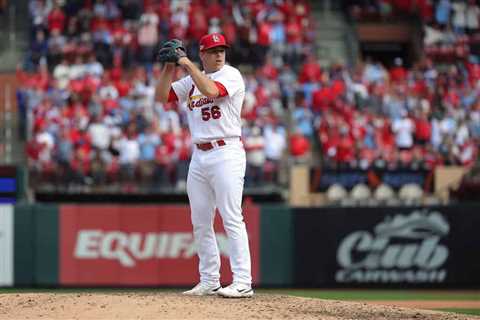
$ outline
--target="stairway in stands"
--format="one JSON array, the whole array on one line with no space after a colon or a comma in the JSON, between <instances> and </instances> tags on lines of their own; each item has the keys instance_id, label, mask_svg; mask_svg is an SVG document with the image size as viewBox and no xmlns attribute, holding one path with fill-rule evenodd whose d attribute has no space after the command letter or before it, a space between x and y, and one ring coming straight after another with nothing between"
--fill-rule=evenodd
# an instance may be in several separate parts
<instances>
[{"instance_id":1,"label":"stairway in stands","mask_svg":"<svg viewBox=\"0 0 480 320\"><path fill-rule=\"evenodd\" d=\"M8 1L8 6L6 11L2 14L0 14L0 72L14 72L18 62L22 61L28 48L29 40L28 33L30 22L28 8L28 1Z\"/></svg>"},{"instance_id":2,"label":"stairway in stands","mask_svg":"<svg viewBox=\"0 0 480 320\"><path fill-rule=\"evenodd\" d=\"M17 83L15 73L0 73L0 154L0 163L9 164L20 164L25 163L25 155L24 151L25 141L21 137L19 130L19 115L16 102L16 93Z\"/></svg>"},{"instance_id":3,"label":"stairway in stands","mask_svg":"<svg viewBox=\"0 0 480 320\"><path fill-rule=\"evenodd\" d=\"M0 163L9 164L20 164L25 163L24 142L19 133L18 114L16 100L16 93L17 85L15 73L17 64L23 60L28 49L29 38L28 36L29 24L28 1L9 1L7 9L4 13L0 14Z\"/></svg>"},{"instance_id":4,"label":"stairway in stands","mask_svg":"<svg viewBox=\"0 0 480 320\"><path fill-rule=\"evenodd\" d=\"M321 1L311 1L313 15L316 28L316 51L317 57L322 66L327 66L339 62L346 65L351 66L355 64L358 53L358 42L354 27L348 23L344 12L340 11L339 1L331 0L325 0Z\"/></svg>"}]
</instances>

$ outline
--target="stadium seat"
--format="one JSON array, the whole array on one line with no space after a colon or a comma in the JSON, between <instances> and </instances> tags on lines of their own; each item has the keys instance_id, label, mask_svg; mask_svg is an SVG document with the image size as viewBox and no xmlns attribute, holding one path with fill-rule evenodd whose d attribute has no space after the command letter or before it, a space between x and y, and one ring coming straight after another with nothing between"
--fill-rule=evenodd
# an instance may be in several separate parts
<instances>
[{"instance_id":1,"label":"stadium seat","mask_svg":"<svg viewBox=\"0 0 480 320\"><path fill-rule=\"evenodd\" d=\"M389 185L385 184L380 184L375 190L373 193L373 198L382 204L388 204L393 201L396 197L395 192Z\"/></svg>"},{"instance_id":2,"label":"stadium seat","mask_svg":"<svg viewBox=\"0 0 480 320\"><path fill-rule=\"evenodd\" d=\"M358 184L354 186L350 192L350 196L354 203L358 205L366 205L371 197L372 196L370 188L365 184Z\"/></svg>"},{"instance_id":3,"label":"stadium seat","mask_svg":"<svg viewBox=\"0 0 480 320\"><path fill-rule=\"evenodd\" d=\"M328 202L330 204L340 204L341 200L347 197L348 193L347 191L342 185L338 184L333 184L328 188L326 193Z\"/></svg>"},{"instance_id":4,"label":"stadium seat","mask_svg":"<svg viewBox=\"0 0 480 320\"><path fill-rule=\"evenodd\" d=\"M406 184L400 188L398 195L400 200L401 200L402 204L409 205L417 205L421 204L423 196L423 191L421 187L417 184L409 183L410 184Z\"/></svg>"}]
</instances>

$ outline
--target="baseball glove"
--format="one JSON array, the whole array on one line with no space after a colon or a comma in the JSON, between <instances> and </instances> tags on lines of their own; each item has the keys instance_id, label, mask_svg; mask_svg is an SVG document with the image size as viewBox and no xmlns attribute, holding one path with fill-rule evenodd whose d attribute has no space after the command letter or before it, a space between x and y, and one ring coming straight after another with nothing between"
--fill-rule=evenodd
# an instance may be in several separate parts
<instances>
[{"instance_id":1,"label":"baseball glove","mask_svg":"<svg viewBox=\"0 0 480 320\"><path fill-rule=\"evenodd\" d=\"M157 60L162 63L176 63L178 66L178 60L182 57L186 57L186 51L181 40L173 39L163 44L159 51L157 56Z\"/></svg>"}]
</instances>

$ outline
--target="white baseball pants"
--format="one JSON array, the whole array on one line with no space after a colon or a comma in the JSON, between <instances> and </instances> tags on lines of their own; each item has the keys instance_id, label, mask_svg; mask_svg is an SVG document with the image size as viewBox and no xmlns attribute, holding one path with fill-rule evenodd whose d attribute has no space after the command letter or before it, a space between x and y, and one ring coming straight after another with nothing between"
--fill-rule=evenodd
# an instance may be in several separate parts
<instances>
[{"instance_id":1,"label":"white baseball pants","mask_svg":"<svg viewBox=\"0 0 480 320\"><path fill-rule=\"evenodd\" d=\"M191 210L191 217L196 245L198 249L200 282L218 286L220 278L220 257L213 226L215 207L219 210L228 239L231 269L233 274L233 281L251 285L251 264L248 237L243 219L241 206L246 164L245 150L240 140L236 139L225 139L226 145L219 147L215 145L213 149L206 151L199 150L195 145L187 180L187 189Z\"/></svg>"}]
</instances>

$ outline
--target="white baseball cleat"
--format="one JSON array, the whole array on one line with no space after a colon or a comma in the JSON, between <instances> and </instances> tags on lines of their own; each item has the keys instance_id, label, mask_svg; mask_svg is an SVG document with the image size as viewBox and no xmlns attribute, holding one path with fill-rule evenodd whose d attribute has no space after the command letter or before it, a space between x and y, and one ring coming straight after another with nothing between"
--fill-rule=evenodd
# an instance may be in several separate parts
<instances>
[{"instance_id":1,"label":"white baseball cleat","mask_svg":"<svg viewBox=\"0 0 480 320\"><path fill-rule=\"evenodd\" d=\"M219 286L214 286L202 283L198 283L195 287L190 290L186 291L182 293L183 295L198 296L216 295L221 288L220 284Z\"/></svg>"},{"instance_id":2,"label":"white baseball cleat","mask_svg":"<svg viewBox=\"0 0 480 320\"><path fill-rule=\"evenodd\" d=\"M254 292L250 285L243 284L237 283L232 283L232 284L224 288L220 288L217 293L219 295L223 297L230 298L248 298L253 296Z\"/></svg>"}]
</instances>

